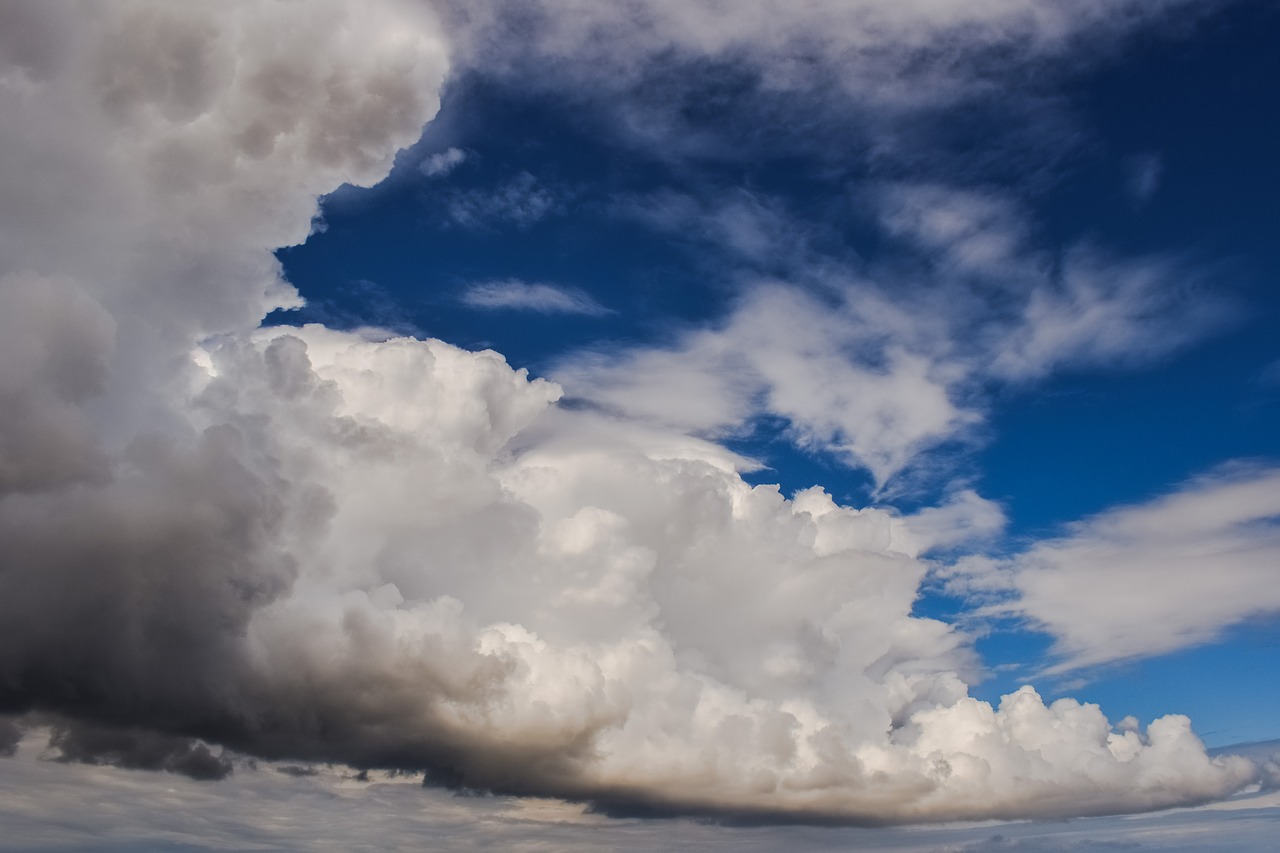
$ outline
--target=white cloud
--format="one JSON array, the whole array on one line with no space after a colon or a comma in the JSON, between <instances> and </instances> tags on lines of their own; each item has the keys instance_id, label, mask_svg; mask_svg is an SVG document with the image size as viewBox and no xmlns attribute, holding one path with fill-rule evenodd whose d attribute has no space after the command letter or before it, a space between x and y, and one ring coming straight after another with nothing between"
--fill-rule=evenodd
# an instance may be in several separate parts
<instances>
[{"instance_id":1,"label":"white cloud","mask_svg":"<svg viewBox=\"0 0 1280 853\"><path fill-rule=\"evenodd\" d=\"M1195 480L1174 492L1144 504L1116 508L1072 525L1066 535L1039 543L1005 563L972 562L967 565L974 578L959 577L955 587L1008 593L1013 598L986 608L988 613L1021 615L1054 637L1057 663L1051 673L1137 657L1148 657L1211 641L1249 617L1280 612L1280 594L1272 580L1280 555L1280 470L1251 466L1234 466Z\"/></svg>"},{"instance_id":2,"label":"white cloud","mask_svg":"<svg viewBox=\"0 0 1280 853\"><path fill-rule=\"evenodd\" d=\"M668 346L570 354L554 372L574 394L626 415L714 437L740 433L761 415L785 417L795 443L825 452L870 472L881 488L944 442L969 439L982 421L991 386L1027 384L1059 371L1146 364L1199 340L1232 319L1232 307L1206 287L1206 273L1173 257L1116 258L1084 245L1053 251L1035 245L1027 211L1007 193L926 184L878 185L870 192L879 228L908 249L889 264L831 257L815 249L818 226L799 221L767 198L737 194L711 202L667 192L620 205L618 213L666 231L692 235L710 247L703 266L731 281L742 293L715 326L678 332ZM788 276L783 282L768 276L774 263Z\"/></svg>"},{"instance_id":3,"label":"white cloud","mask_svg":"<svg viewBox=\"0 0 1280 853\"><path fill-rule=\"evenodd\" d=\"M736 431L753 415L765 411L787 417L799 443L831 452L871 471L882 484L906 465L916 453L975 421L977 416L958 407L950 397L950 384L963 376L900 343L893 330L912 321L873 292L851 289L844 304L826 305L796 288L761 286L747 296L720 329L693 331L670 350L643 350L603 359L575 355L555 372L576 393L628 415L714 435Z\"/></svg>"},{"instance_id":4,"label":"white cloud","mask_svg":"<svg viewBox=\"0 0 1280 853\"><path fill-rule=\"evenodd\" d=\"M420 169L423 174L429 177L442 177L447 175L464 162L467 158L466 152L456 147L451 147L444 151L430 155L421 162Z\"/></svg>"},{"instance_id":5,"label":"white cloud","mask_svg":"<svg viewBox=\"0 0 1280 853\"><path fill-rule=\"evenodd\" d=\"M317 326L230 337L207 350L210 377L187 414L199 439L134 449L128 474L72 500L53 542L31 524L49 507L42 499L11 500L0 534L39 579L8 599L6 655L58 671L66 654L83 655L113 684L129 685L128 702L192 701L165 718L221 719L230 742L253 753L367 764L391 754L399 767L444 763L467 784L681 810L816 815L870 821L1105 812L1189 802L1226 793L1252 778L1248 762L1211 762L1180 717L1154 721L1145 736L1113 732L1098 709L1065 701L1047 707L1029 690L1008 698L1000 710L966 697L962 677L973 665L964 638L942 623L910 615L926 566L910 555L942 526L922 519L917 533L890 512L841 508L818 489L785 501L773 486L749 487L730 469L583 413L556 411L559 420L585 419L573 441L526 439L560 391L509 368L495 353L467 353L436 341L370 341ZM217 651L217 683L174 694L178 675ZM186 568L154 606L133 604L178 554ZM113 628L122 622L178 638L166 647L134 647ZM69 597L91 546L96 585ZM233 723L245 709L269 725ZM39 628L20 614L42 613Z\"/></svg>"},{"instance_id":6,"label":"white cloud","mask_svg":"<svg viewBox=\"0 0 1280 853\"><path fill-rule=\"evenodd\" d=\"M463 304L475 308L494 310L502 309L523 310L549 314L570 314L599 317L614 313L582 291L543 283L530 283L514 279L475 283L467 287L461 297Z\"/></svg>"},{"instance_id":7,"label":"white cloud","mask_svg":"<svg viewBox=\"0 0 1280 853\"><path fill-rule=\"evenodd\" d=\"M1037 259L1027 249L1029 215L1005 193L988 190L966 189L935 184L893 184L878 188L877 197L881 225L888 234L915 244L917 248L937 258L948 272L979 275L984 278L1041 278L1044 274Z\"/></svg>"}]
</instances>

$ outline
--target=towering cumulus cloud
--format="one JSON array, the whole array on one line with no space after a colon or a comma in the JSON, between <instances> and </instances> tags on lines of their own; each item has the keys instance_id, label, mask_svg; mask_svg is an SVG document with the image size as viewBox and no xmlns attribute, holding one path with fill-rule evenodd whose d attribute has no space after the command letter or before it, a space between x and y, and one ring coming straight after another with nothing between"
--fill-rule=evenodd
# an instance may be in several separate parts
<instances>
[{"instance_id":1,"label":"towering cumulus cloud","mask_svg":"<svg viewBox=\"0 0 1280 853\"><path fill-rule=\"evenodd\" d=\"M925 568L918 549L946 533L886 511L842 508L816 487L786 500L774 487L746 485L730 452L674 430L556 406L561 388L508 366L499 354L320 328L259 328L269 309L297 302L270 250L305 239L319 194L343 182L373 182L434 113L447 62L443 40L424 7L384 2L174 4L151 2L5 4L0 10L0 277L0 706L21 724L49 722L62 757L221 777L230 765L205 744L259 756L419 770L435 781L520 793L588 799L610 808L871 822L1083 814L1152 808L1223 796L1255 772L1243 759L1210 760L1183 717L1113 728L1096 707L1019 690L995 708L966 696L974 664L965 637L944 623L910 615Z\"/></svg>"}]
</instances>

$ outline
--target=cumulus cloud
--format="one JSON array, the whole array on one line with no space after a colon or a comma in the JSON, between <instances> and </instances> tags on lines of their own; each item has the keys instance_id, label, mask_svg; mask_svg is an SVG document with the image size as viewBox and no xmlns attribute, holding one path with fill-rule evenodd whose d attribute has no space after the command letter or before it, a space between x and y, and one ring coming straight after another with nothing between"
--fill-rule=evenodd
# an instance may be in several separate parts
<instances>
[{"instance_id":1,"label":"cumulus cloud","mask_svg":"<svg viewBox=\"0 0 1280 853\"><path fill-rule=\"evenodd\" d=\"M543 283L530 283L514 279L476 283L467 287L461 297L463 304L475 308L491 310L507 309L531 311L548 314L569 314L600 317L613 312L582 291Z\"/></svg>"},{"instance_id":2,"label":"cumulus cloud","mask_svg":"<svg viewBox=\"0 0 1280 853\"><path fill-rule=\"evenodd\" d=\"M1041 542L1006 562L972 561L963 564L955 583L956 589L1010 594L1010 599L988 606L987 613L1020 615L1053 636L1059 663L1048 670L1057 672L1129 658L1151 656L1214 640L1226 629L1252 616L1280 612L1280 597L1270 580L1280 557L1280 473L1273 468L1237 464L1189 482L1176 491L1144 504L1116 508L1072 525L1063 536Z\"/></svg>"},{"instance_id":3,"label":"cumulus cloud","mask_svg":"<svg viewBox=\"0 0 1280 853\"><path fill-rule=\"evenodd\" d=\"M1220 795L1252 777L1252 764L1209 759L1182 718L1155 720L1144 734L1113 730L1097 708L1063 700L1048 707L1028 688L996 708L967 697L962 677L974 667L963 637L942 623L910 615L926 566L914 557L920 535L890 512L841 508L818 489L785 500L773 487L749 487L731 470L595 429L594 443L534 442L513 453L511 441L545 414L560 389L512 370L494 353L467 353L436 341L369 341L316 326L225 340L206 351L208 379L193 401L199 441L192 449L138 448L137 474L68 516L57 545L12 528L4 538L45 583L6 596L15 613L43 613L44 629L10 617L4 639L6 670L27 702L65 712L76 708L48 678L82 667L105 715L131 714L227 744L259 756L341 761L360 766L427 767L464 785L517 793L554 793L597 801L606 808L786 815L873 822L977 816L1052 815L1153 807ZM60 599L90 542L97 546L95 585L77 607Z\"/></svg>"},{"instance_id":4,"label":"cumulus cloud","mask_svg":"<svg viewBox=\"0 0 1280 853\"><path fill-rule=\"evenodd\" d=\"M1220 797L1255 778L1255 766L1241 758L1210 758L1181 716L1113 728L1098 708L1021 689L995 707L966 695L977 666L966 635L911 611L927 568L919 552L998 525L997 512L973 495L931 515L842 507L816 487L787 499L775 487L747 485L732 454L687 432L720 424L738 392L714 396L697 422L670 423L669 410L558 408L562 387L509 366L498 352L467 352L436 340L258 325L269 309L298 303L270 251L305 237L318 194L344 182L373 182L434 113L447 59L435 22L418 5L326 3L301 20L290 3L243 2L212 9L144 2L4 6L2 31L37 34L0 69L1 200L0 253L6 306L0 420L0 709L58 714L53 751L67 760L161 769L204 778L226 774L222 746L260 757L418 771L472 788L591 801L601 808L869 822L1078 815L1164 807ZM727 366L794 423L801 440L832 444L884 474L970 416L950 398L951 374L894 337L869 365L830 354L918 323L878 295L852 290L835 312L763 286L725 326L687 347L692 357ZM541 209L525 186L500 214ZM785 335L788 321L811 324L810 345ZM866 329L849 339L836 318Z\"/></svg>"}]
</instances>

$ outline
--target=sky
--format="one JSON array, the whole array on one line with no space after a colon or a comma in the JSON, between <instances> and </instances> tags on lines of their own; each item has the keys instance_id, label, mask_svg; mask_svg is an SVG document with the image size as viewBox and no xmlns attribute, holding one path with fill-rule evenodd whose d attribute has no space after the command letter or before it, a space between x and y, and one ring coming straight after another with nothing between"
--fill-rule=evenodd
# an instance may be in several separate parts
<instances>
[{"instance_id":1,"label":"sky","mask_svg":"<svg viewBox=\"0 0 1280 853\"><path fill-rule=\"evenodd\" d=\"M1169 850L1268 850L1280 812L1280 583L1280 254L1276 228L1280 8L1260 0L982 0L503 2L449 0L13 3L0 10L0 608L0 849L568 849Z\"/></svg>"}]
</instances>

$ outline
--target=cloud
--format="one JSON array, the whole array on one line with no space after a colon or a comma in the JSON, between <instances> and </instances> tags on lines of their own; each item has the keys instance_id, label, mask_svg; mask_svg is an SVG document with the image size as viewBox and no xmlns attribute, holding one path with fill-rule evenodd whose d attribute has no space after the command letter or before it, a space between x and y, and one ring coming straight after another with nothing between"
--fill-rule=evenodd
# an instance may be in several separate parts
<instances>
[{"instance_id":1,"label":"cloud","mask_svg":"<svg viewBox=\"0 0 1280 853\"><path fill-rule=\"evenodd\" d=\"M766 196L736 193L699 198L668 192L621 201L614 213L696 241L704 268L738 294L713 325L674 331L666 344L569 353L552 372L574 395L617 413L712 437L748 433L758 418L784 418L793 442L870 472L881 490L914 466L930 465L928 454L943 444L978 439L992 388L1032 384L1054 373L1147 364L1193 344L1232 321L1234 306L1210 287L1212 272L1177 256L1119 257L1083 243L1047 248L1036 243L1031 214L1007 191L916 183L881 183L861 188L874 203L868 211L884 239L899 249L890 260L867 260L827 249L822 226L797 216Z\"/></svg>"},{"instance_id":2,"label":"cloud","mask_svg":"<svg viewBox=\"0 0 1280 853\"><path fill-rule=\"evenodd\" d=\"M1055 638L1054 651L1060 662L1048 670L1053 673L1135 657L1148 657L1215 640L1226 629L1251 617L1280 611L1280 597L1268 580L1280 555L1280 472L1270 467L1237 464L1191 481L1178 490L1143 504L1116 508L1073 524L1063 536L1041 542L1006 562L969 564L976 578L957 582L991 590L1005 590L1012 598L987 608L988 613L1020 615Z\"/></svg>"},{"instance_id":3,"label":"cloud","mask_svg":"<svg viewBox=\"0 0 1280 853\"><path fill-rule=\"evenodd\" d=\"M582 291L541 283L529 283L514 279L471 284L462 294L462 303L470 307L491 310L509 309L530 311L547 314L570 314L599 317L614 313Z\"/></svg>"},{"instance_id":4,"label":"cloud","mask_svg":"<svg viewBox=\"0 0 1280 853\"><path fill-rule=\"evenodd\" d=\"M1185 9L1190 3L1088 0L1067 12L1047 0L1006 3L866 2L862 3L818 2L799 7L774 0L757 0L736 4L731 14L712 1L651 0L622 6L585 7L570 0L538 0L517 11L492 3L442 3L462 61L491 71L522 71L535 59L554 72L593 76L599 86L642 73L659 55L677 63L691 59L744 63L758 73L760 89L790 91L832 82L852 97L883 104L914 106L959 97L990 88L988 56L999 53L1005 70L1039 60L1068 59L1079 62L1084 54L1101 51L1135 26ZM524 36L516 46L509 43L517 31Z\"/></svg>"},{"instance_id":5,"label":"cloud","mask_svg":"<svg viewBox=\"0 0 1280 853\"><path fill-rule=\"evenodd\" d=\"M444 151L430 155L420 163L420 169L425 176L434 178L446 176L464 162L467 158L466 152L456 147L451 147Z\"/></svg>"},{"instance_id":6,"label":"cloud","mask_svg":"<svg viewBox=\"0 0 1280 853\"><path fill-rule=\"evenodd\" d=\"M537 0L519 5L445 0L439 4L456 50L457 64L518 90L573 96L575 108L601 115L620 140L663 159L690 162L712 158L749 161L766 151L791 155L802 149L823 157L839 150L836 168L854 152L867 157L879 174L934 174L951 179L982 164L1008 173L1010 148L1022 154L1032 147L1065 150L1081 141L1059 118L1060 107L1045 80L1073 76L1120 53L1132 33L1174 31L1221 5L1174 0L1093 0L1072 5L1070 12L1047 0L978 3L876 0L854 3L825 0L798 5L772 0L744 0L728 9L715 0L650 0L594 6L570 0ZM959 158L938 142L948 132L924 117L962 110L964 127L972 127L974 115L994 110L1004 117L984 129L982 151L965 142ZM933 143L929 157L907 143Z\"/></svg>"},{"instance_id":7,"label":"cloud","mask_svg":"<svg viewBox=\"0 0 1280 853\"><path fill-rule=\"evenodd\" d=\"M855 849L875 853L959 853L966 850L1010 849L1051 853L1139 849L1193 853L1209 847L1251 853L1272 851L1278 800L1274 794L1247 795L1208 807L1174 810L1138 816L1087 818L1058 822L930 826L902 829L816 826L727 826L692 820L612 820L579 804L543 799L456 796L454 792L420 786L419 777L371 771L359 782L348 767L316 765L300 776L281 772L300 766L258 762L255 767L242 762L230 783L212 785L169 774L128 773L97 766L39 761L41 739L33 732L0 774L0 821L5 827L5 849L72 851L116 851L123 848L201 850L296 848L399 849L428 846L433 850L550 849L569 851L679 849L767 852L784 848L809 853Z\"/></svg>"},{"instance_id":8,"label":"cloud","mask_svg":"<svg viewBox=\"0 0 1280 853\"><path fill-rule=\"evenodd\" d=\"M0 756L9 757L14 755L23 736L23 731L14 721L7 719L0 719Z\"/></svg>"},{"instance_id":9,"label":"cloud","mask_svg":"<svg viewBox=\"0 0 1280 853\"><path fill-rule=\"evenodd\" d=\"M1168 807L1222 797L1256 777L1248 760L1209 756L1181 716L1113 728L1098 708L1018 690L995 707L966 695L978 667L967 635L912 611L928 567L917 555L998 523L990 505L964 494L935 514L841 507L819 488L786 499L776 487L747 485L732 454L688 432L714 429L756 393L791 420L800 441L834 446L883 475L973 418L953 397L952 361L929 356L936 315L915 315L873 289L837 288L831 301L762 283L719 328L653 358L727 367L748 389L722 388L694 418L672 424L669 405L561 408L562 387L513 368L496 352L467 352L439 341L328 329L259 327L269 310L298 303L271 250L305 238L320 194L344 182L373 183L434 113L449 54L431 17L419 5L326 3L302 19L291 4L241 2L224 9L143 2L5 7L2 31L43 34L2 61L0 88L3 209L25 211L0 225L5 306L0 419L0 707L63 718L53 746L66 759L216 776L228 767L210 745L265 759L423 772L474 789L586 801L608 811L867 823L1081 815ZM453 199L457 221L533 223L554 204L527 172L504 195ZM1040 6L1029 32L1046 39L1062 15Z\"/></svg>"},{"instance_id":10,"label":"cloud","mask_svg":"<svg viewBox=\"0 0 1280 853\"><path fill-rule=\"evenodd\" d=\"M452 190L441 199L448 219L457 226L472 229L498 227L508 223L525 230L546 217L562 212L568 194L544 185L528 172L522 172L495 190Z\"/></svg>"},{"instance_id":11,"label":"cloud","mask_svg":"<svg viewBox=\"0 0 1280 853\"><path fill-rule=\"evenodd\" d=\"M911 319L873 291L850 288L843 303L824 303L797 288L764 284L746 296L720 329L692 331L669 350L626 351L607 358L574 355L556 370L555 375L578 394L627 415L713 435L731 433L764 411L786 417L799 444L837 454L853 465L865 467L883 484L920 450L950 436L977 417L954 404L949 391L953 380L962 378L895 339L893 327Z\"/></svg>"},{"instance_id":12,"label":"cloud","mask_svg":"<svg viewBox=\"0 0 1280 853\"><path fill-rule=\"evenodd\" d=\"M110 728L79 722L63 724L54 729L49 741L58 761L114 766L122 768L176 773L200 781L214 781L226 778L233 771L232 761L225 755L215 755L206 744L196 742L188 738L172 737L149 731Z\"/></svg>"},{"instance_id":13,"label":"cloud","mask_svg":"<svg viewBox=\"0 0 1280 853\"><path fill-rule=\"evenodd\" d=\"M619 218L637 221L653 229L681 239L696 241L712 246L737 265L766 270L801 267L811 253L809 244L812 233L820 231L818 227L795 216L777 200L761 193L736 190L696 197L668 189L643 195L620 196L614 199L611 212ZM723 272L721 258L716 258L715 271Z\"/></svg>"}]
</instances>

